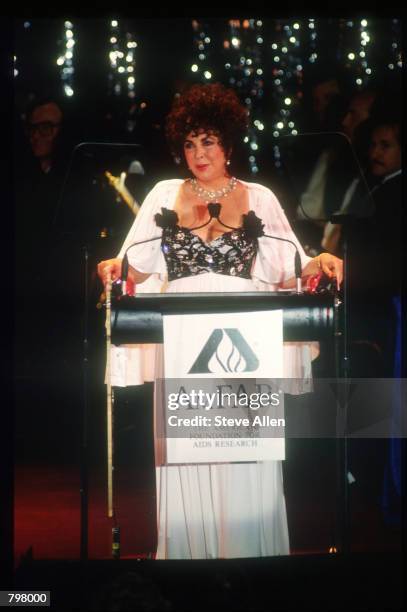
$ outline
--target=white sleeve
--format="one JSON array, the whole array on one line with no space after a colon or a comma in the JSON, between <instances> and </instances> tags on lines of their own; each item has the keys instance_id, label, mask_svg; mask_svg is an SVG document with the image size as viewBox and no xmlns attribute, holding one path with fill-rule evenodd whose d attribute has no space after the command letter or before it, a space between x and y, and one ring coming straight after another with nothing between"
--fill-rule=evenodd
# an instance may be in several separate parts
<instances>
[{"instance_id":1,"label":"white sleeve","mask_svg":"<svg viewBox=\"0 0 407 612\"><path fill-rule=\"evenodd\" d=\"M253 277L270 284L277 285L295 276L295 247L290 243L263 236L258 241L259 249L252 273ZM279 202L273 192L259 185L254 198L256 215L261 218L264 225L264 233L289 240L295 243L299 251L303 269L312 258L306 255L304 250L293 231Z\"/></svg>"},{"instance_id":2,"label":"white sleeve","mask_svg":"<svg viewBox=\"0 0 407 612\"><path fill-rule=\"evenodd\" d=\"M259 250L252 273L253 279L259 290L264 290L274 291L279 290L279 284L295 275L294 264L295 250L292 244L262 236L259 240ZM254 189L252 201L254 210L257 216L263 220L265 233L271 235L292 240L299 250L303 269L311 259L304 251L295 235L277 198L270 190L260 185L253 185ZM284 377L296 379L291 393L300 394L310 391L309 384L312 377L311 361L319 354L319 342L284 342L283 346L284 364ZM305 379L302 383L301 379Z\"/></svg>"},{"instance_id":3,"label":"white sleeve","mask_svg":"<svg viewBox=\"0 0 407 612\"><path fill-rule=\"evenodd\" d=\"M130 345L111 346L110 361L110 381L113 386L123 387L127 386L140 385L147 381L154 381L155 373L155 356L156 346L152 344L128 344ZM161 207L167 207L172 193L171 185L167 182L159 182L149 193L145 199L120 251L118 257L122 258L129 245L139 240L144 240L157 236L161 236L161 230L155 223L154 216L157 212L161 212ZM161 249L161 241L157 240L128 250L129 264L140 272L152 274L147 280L137 286L137 293L160 293L166 276L166 270L165 261Z\"/></svg>"},{"instance_id":4,"label":"white sleeve","mask_svg":"<svg viewBox=\"0 0 407 612\"><path fill-rule=\"evenodd\" d=\"M146 197L118 255L121 259L124 255L126 250L132 243L146 240L157 237L159 239L132 247L127 252L129 263L133 268L142 273L152 274L156 273L162 275L166 274L166 266L164 257L161 248L161 235L162 231L156 224L154 218L155 214L161 211L161 207L164 207L166 192L165 187L162 182L156 185L149 193Z\"/></svg>"}]
</instances>

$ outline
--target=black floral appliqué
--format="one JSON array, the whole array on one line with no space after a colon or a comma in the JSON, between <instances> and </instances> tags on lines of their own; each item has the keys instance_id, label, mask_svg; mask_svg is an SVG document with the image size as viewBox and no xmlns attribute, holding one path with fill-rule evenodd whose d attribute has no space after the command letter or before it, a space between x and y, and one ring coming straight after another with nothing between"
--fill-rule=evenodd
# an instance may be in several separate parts
<instances>
[{"instance_id":1,"label":"black floral appliqu\u00e9","mask_svg":"<svg viewBox=\"0 0 407 612\"><path fill-rule=\"evenodd\" d=\"M157 213L154 217L157 226L162 228L163 230L168 229L174 229L178 224L178 216L176 212L172 210L162 207L161 209L162 213Z\"/></svg>"},{"instance_id":2,"label":"black floral appliqu\u00e9","mask_svg":"<svg viewBox=\"0 0 407 612\"><path fill-rule=\"evenodd\" d=\"M261 219L257 217L254 211L249 211L246 215L242 215L243 222L242 227L246 234L248 238L256 239L264 235L264 230L263 232L264 225L261 220Z\"/></svg>"},{"instance_id":3,"label":"black floral appliqu\u00e9","mask_svg":"<svg viewBox=\"0 0 407 612\"><path fill-rule=\"evenodd\" d=\"M218 218L220 214L221 206L221 204L216 202L214 203L209 203L207 207L209 214L211 218Z\"/></svg>"}]
</instances>

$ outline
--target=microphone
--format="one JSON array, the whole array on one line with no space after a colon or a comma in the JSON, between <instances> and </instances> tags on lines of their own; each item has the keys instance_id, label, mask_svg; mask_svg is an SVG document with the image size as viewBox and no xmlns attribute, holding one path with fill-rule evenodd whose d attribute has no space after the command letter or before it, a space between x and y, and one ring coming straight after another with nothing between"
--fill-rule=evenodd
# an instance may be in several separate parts
<instances>
[{"instance_id":1,"label":"microphone","mask_svg":"<svg viewBox=\"0 0 407 612\"><path fill-rule=\"evenodd\" d=\"M302 266L301 257L297 245L291 240L271 235L263 234L265 237L287 242L294 246L295 249L294 266L296 281L296 293L301 295L302 291Z\"/></svg>"},{"instance_id":2,"label":"microphone","mask_svg":"<svg viewBox=\"0 0 407 612\"><path fill-rule=\"evenodd\" d=\"M302 266L301 257L297 245L292 240L276 236L265 234L263 230L264 226L259 218L255 215L254 211L249 211L247 215L243 215L243 227L249 235L255 238L264 236L265 237L290 243L295 249L294 267L296 280L296 294L302 294L302 282L301 278L302 272ZM229 229L233 230L237 229L226 224L221 221L220 216L221 204L218 203L208 204L208 211L212 218L217 218L220 224ZM213 207L211 212L209 207Z\"/></svg>"},{"instance_id":3,"label":"microphone","mask_svg":"<svg viewBox=\"0 0 407 612\"><path fill-rule=\"evenodd\" d=\"M161 235L148 239L134 242L127 247L124 254L122 262L121 271L122 295L125 295L127 290L127 281L129 266L128 258L127 254L130 248L153 241L162 239L162 233ZM161 210L161 214L157 213L154 217L157 226L163 229L172 228L176 227L178 224L178 216L175 211L162 207Z\"/></svg>"},{"instance_id":4,"label":"microphone","mask_svg":"<svg viewBox=\"0 0 407 612\"><path fill-rule=\"evenodd\" d=\"M295 249L295 254L294 265L296 280L296 294L302 294L302 285L301 280L302 268L301 257L297 245L292 240L276 236L265 234L263 229L264 225L252 210L243 216L243 228L247 234L254 238L265 237L282 241L291 244ZM134 242L127 247L123 257L121 271L122 295L126 294L127 285L126 287L129 265L127 253L131 247L162 239L162 235L148 239ZM178 216L176 212L165 208L161 208L162 214L157 213L154 218L158 227L164 229L173 228L178 225ZM208 206L209 217L208 221L201 225L190 229L190 231L204 227L210 223L212 219L216 218L221 225L231 230L240 229L227 225L220 220L221 203L209 203Z\"/></svg>"},{"instance_id":5,"label":"microphone","mask_svg":"<svg viewBox=\"0 0 407 612\"><path fill-rule=\"evenodd\" d=\"M122 295L125 295L127 290L127 281L129 266L127 253L132 247L153 241L161 239L162 235L132 243L126 249L122 262L121 273ZM178 216L175 211L165 208L161 208L162 213L157 213L154 218L158 227L163 229L172 228L178 225ZM201 225L191 228L190 231L203 228L210 223L213 218L218 218L220 213L221 205L218 203L210 203L207 208L210 216L207 222Z\"/></svg>"},{"instance_id":6,"label":"microphone","mask_svg":"<svg viewBox=\"0 0 407 612\"><path fill-rule=\"evenodd\" d=\"M122 295L126 295L127 287L127 280L129 268L129 265L127 253L130 248L146 243L161 239L163 236L157 236L152 238L140 241L135 242L131 244L127 247L122 260L121 273Z\"/></svg>"},{"instance_id":7,"label":"microphone","mask_svg":"<svg viewBox=\"0 0 407 612\"><path fill-rule=\"evenodd\" d=\"M189 231L193 231L199 229L200 229L206 226L211 222L213 218L216 218L222 223L219 218L219 216L221 208L221 204L219 203L209 203L207 207L207 209L209 213L209 217L208 221L201 225L191 228L189 228Z\"/></svg>"}]
</instances>

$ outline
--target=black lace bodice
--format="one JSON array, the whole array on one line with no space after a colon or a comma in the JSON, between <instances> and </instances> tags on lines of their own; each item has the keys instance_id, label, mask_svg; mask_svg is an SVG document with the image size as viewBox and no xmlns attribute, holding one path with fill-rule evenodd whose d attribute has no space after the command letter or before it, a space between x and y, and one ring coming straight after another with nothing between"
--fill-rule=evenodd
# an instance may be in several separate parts
<instances>
[{"instance_id":1,"label":"black lace bodice","mask_svg":"<svg viewBox=\"0 0 407 612\"><path fill-rule=\"evenodd\" d=\"M209 272L245 278L251 278L250 273L253 261L257 251L257 239L248 236L246 231L242 228L235 229L224 233L208 243L203 240L187 228L176 226L163 229L161 247L166 261L169 281L177 279Z\"/></svg>"}]
</instances>

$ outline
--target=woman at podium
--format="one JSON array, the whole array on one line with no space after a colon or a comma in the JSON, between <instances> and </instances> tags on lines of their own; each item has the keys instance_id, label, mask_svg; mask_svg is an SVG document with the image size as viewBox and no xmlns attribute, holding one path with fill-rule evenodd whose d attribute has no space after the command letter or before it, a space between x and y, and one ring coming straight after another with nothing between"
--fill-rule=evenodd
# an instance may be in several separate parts
<instances>
[{"instance_id":1,"label":"woman at podium","mask_svg":"<svg viewBox=\"0 0 407 612\"><path fill-rule=\"evenodd\" d=\"M248 114L233 91L218 84L193 86L176 99L167 118L166 131L169 144L175 160L186 164L190 178L160 181L148 194L117 258L101 262L97 269L104 283L109 275L113 281L120 279L122 259L129 246L136 242L145 242L128 250L128 279L137 286L137 292L223 292L272 291L295 286L294 251L291 241L295 243L301 257L302 279L321 272L342 282L342 261L331 254L323 253L314 259L306 256L273 192L262 185L239 180L230 171L234 148L244 137L248 122ZM190 559L251 557L290 554L281 461L179 465L166 465L158 438L156 421L155 459L156 463L158 540L156 559ZM111 384L121 386L140 384L163 376L162 350L152 345L113 348ZM296 378L310 377L311 348L292 344L284 347L284 376ZM262 235L261 227L268 234L280 237L288 241L269 239ZM161 227L162 240L145 241L158 235Z\"/></svg>"}]
</instances>

